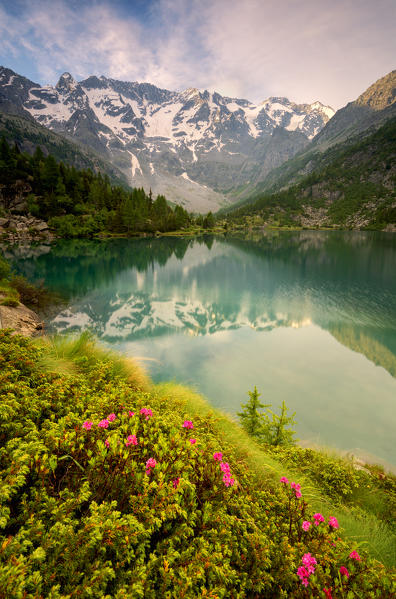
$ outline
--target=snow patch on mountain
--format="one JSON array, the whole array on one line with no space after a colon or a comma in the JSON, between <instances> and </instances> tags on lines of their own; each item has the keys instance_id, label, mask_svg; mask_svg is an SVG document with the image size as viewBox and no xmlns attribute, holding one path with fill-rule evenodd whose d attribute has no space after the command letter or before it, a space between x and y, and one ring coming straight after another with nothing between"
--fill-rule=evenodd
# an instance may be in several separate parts
<instances>
[{"instance_id":1,"label":"snow patch on mountain","mask_svg":"<svg viewBox=\"0 0 396 599\"><path fill-rule=\"evenodd\" d=\"M335 111L317 101L312 104L296 104L283 97L272 97L258 104L242 99L226 97L217 93L190 88L180 93L161 89L147 83L126 82L92 76L78 83L69 72L63 73L55 87L37 85L9 70L0 68L0 91L9 103L18 101L22 111L26 111L41 124L91 147L122 170L128 176L131 185L152 188L154 193L163 193L169 199L193 210L215 209L235 198L230 191L264 178L268 172L301 150L323 127ZM284 134L278 135L280 129Z\"/></svg>"}]
</instances>

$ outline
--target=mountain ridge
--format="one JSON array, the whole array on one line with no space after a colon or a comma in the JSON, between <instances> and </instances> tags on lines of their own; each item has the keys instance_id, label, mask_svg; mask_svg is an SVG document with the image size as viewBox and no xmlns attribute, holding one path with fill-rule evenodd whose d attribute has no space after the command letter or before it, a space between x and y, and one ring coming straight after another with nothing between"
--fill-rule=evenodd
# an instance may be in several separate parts
<instances>
[{"instance_id":1,"label":"mountain ridge","mask_svg":"<svg viewBox=\"0 0 396 599\"><path fill-rule=\"evenodd\" d=\"M312 104L296 104L286 98L274 96L256 105L249 101L191 88L178 92L161 89L149 83L125 82L109 78L92 76L78 83L69 72L63 73L55 86L40 86L8 69L0 68L0 109L26 114L51 130L88 145L122 171L133 186L151 187L154 193L163 193L167 198L188 208L203 211L214 209L233 200L233 189L266 175L274 166L278 166L308 144L334 113L331 108L316 101Z\"/></svg>"}]
</instances>

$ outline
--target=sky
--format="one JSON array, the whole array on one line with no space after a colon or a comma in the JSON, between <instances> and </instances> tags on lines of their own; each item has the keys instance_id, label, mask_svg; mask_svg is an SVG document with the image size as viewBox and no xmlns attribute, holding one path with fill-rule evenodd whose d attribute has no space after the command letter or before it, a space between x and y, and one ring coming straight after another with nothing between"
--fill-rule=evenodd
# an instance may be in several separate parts
<instances>
[{"instance_id":1,"label":"sky","mask_svg":"<svg viewBox=\"0 0 396 599\"><path fill-rule=\"evenodd\" d=\"M227 96L242 98L258 103L271 96L284 96L293 101L310 103L317 100L336 109L355 99L372 83L396 67L396 0L11 0L0 0L0 63L40 84L55 84L62 73L68 70L78 81L94 74L129 81L149 82L160 87L177 91L192 87L218 92Z\"/></svg>"}]
</instances>

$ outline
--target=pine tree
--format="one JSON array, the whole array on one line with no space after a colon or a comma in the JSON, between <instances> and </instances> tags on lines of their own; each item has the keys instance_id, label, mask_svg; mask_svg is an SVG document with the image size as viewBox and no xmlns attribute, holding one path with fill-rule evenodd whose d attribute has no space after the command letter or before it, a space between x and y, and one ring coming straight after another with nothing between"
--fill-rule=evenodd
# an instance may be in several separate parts
<instances>
[{"instance_id":1,"label":"pine tree","mask_svg":"<svg viewBox=\"0 0 396 599\"><path fill-rule=\"evenodd\" d=\"M261 395L255 386L253 391L249 391L248 394L250 399L246 404L242 404L241 407L243 408L242 412L238 413L242 426L249 435L263 441L266 433L266 428L268 420L266 415L259 412L259 411L270 407L270 404L264 404L258 400Z\"/></svg>"}]
</instances>

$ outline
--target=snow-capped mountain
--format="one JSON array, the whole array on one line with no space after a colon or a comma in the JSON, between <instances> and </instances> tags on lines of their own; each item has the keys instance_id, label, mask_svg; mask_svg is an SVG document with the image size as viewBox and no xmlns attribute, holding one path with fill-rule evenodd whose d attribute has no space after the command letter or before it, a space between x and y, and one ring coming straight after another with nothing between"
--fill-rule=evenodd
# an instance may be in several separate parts
<instances>
[{"instance_id":1,"label":"snow-capped mountain","mask_svg":"<svg viewBox=\"0 0 396 599\"><path fill-rule=\"evenodd\" d=\"M262 178L273 168L278 166L308 144L334 114L333 109L318 102L298 105L282 97L272 97L257 105L243 99L224 97L217 93L188 89L182 92L174 92L158 88L148 83L127 82L92 76L78 83L68 72L63 74L55 87L38 85L8 69L0 68L0 109L27 114L42 125L88 145L103 155L129 176L131 185L151 187L154 193L164 193L168 199L198 211L214 210L222 204L232 201L233 189Z\"/></svg>"}]
</instances>

